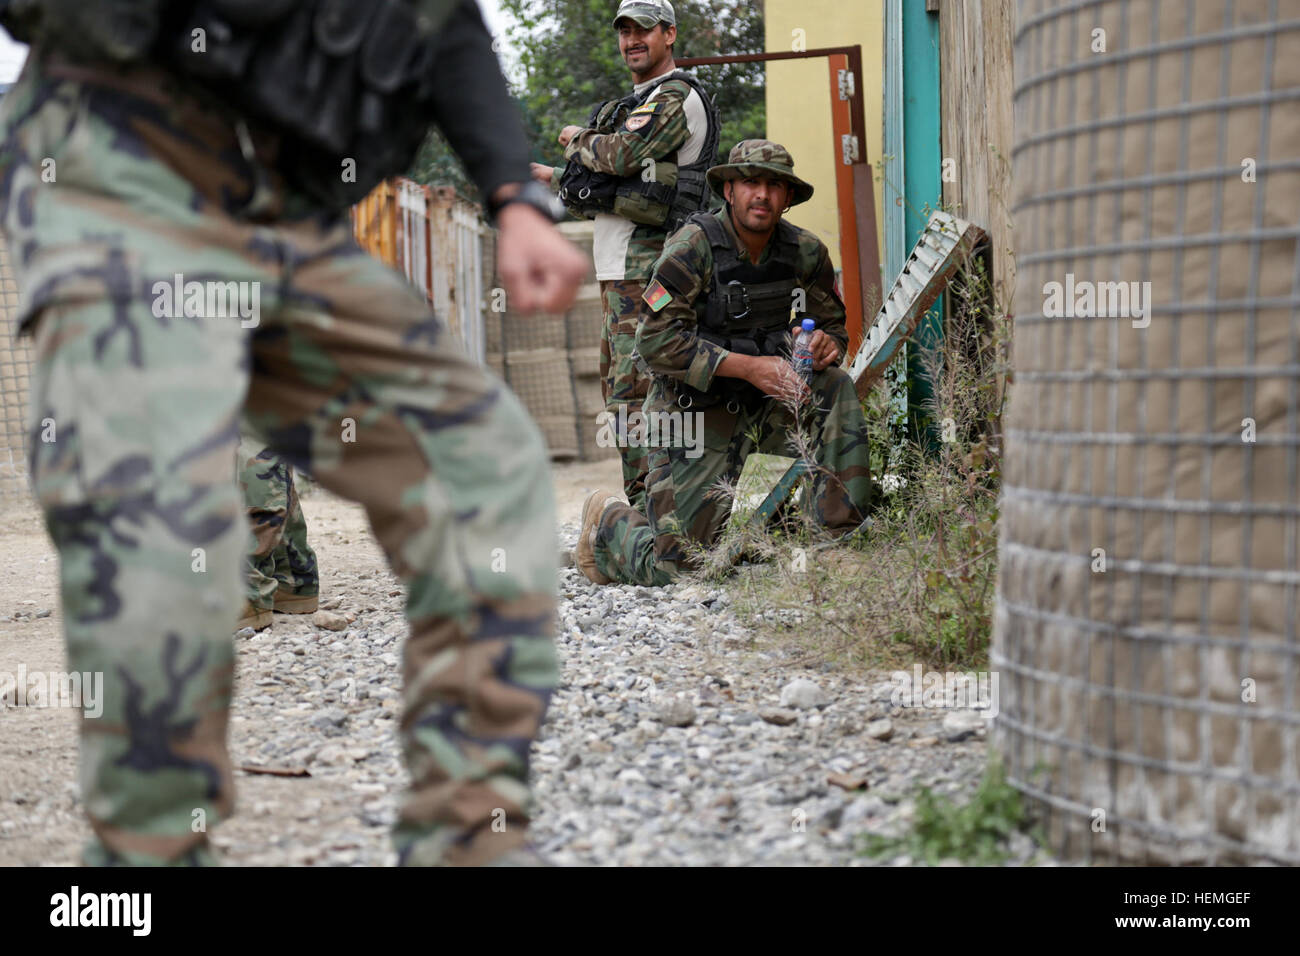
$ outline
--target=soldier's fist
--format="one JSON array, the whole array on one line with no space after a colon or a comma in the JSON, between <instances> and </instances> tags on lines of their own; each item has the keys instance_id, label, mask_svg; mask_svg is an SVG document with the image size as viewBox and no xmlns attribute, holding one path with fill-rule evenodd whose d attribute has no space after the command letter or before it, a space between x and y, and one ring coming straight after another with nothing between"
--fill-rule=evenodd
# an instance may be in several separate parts
<instances>
[{"instance_id":1,"label":"soldier's fist","mask_svg":"<svg viewBox=\"0 0 1300 956\"><path fill-rule=\"evenodd\" d=\"M504 284L510 309L526 313L540 311L548 313L564 312L571 307L591 265L586 256L570 242L537 210L523 203L504 206L499 215L498 268Z\"/></svg>"},{"instance_id":2,"label":"soldier's fist","mask_svg":"<svg viewBox=\"0 0 1300 956\"><path fill-rule=\"evenodd\" d=\"M562 147L566 147L575 135L582 131L582 127L572 125L568 125L563 128L559 134L558 141Z\"/></svg>"},{"instance_id":3,"label":"soldier's fist","mask_svg":"<svg viewBox=\"0 0 1300 956\"><path fill-rule=\"evenodd\" d=\"M540 163L532 162L530 165L530 174L533 179L545 185L550 186L552 181L553 171L552 167Z\"/></svg>"}]
</instances>

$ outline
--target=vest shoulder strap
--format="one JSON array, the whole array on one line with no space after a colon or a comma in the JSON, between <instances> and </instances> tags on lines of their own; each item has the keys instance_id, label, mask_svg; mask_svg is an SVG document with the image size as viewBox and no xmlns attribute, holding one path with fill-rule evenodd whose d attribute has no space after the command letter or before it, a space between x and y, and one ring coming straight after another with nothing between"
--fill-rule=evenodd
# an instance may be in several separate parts
<instances>
[{"instance_id":1,"label":"vest shoulder strap","mask_svg":"<svg viewBox=\"0 0 1300 956\"><path fill-rule=\"evenodd\" d=\"M693 74L683 70L677 70L665 77L665 83L669 80L679 80L695 91L700 97L705 108L706 118L706 132L705 143L695 165L701 165L706 168L715 164L721 128L720 113L711 95Z\"/></svg>"},{"instance_id":2,"label":"vest shoulder strap","mask_svg":"<svg viewBox=\"0 0 1300 956\"><path fill-rule=\"evenodd\" d=\"M779 222L774 239L774 247L771 261L778 262L797 268L798 264L799 238L801 230L783 219Z\"/></svg>"},{"instance_id":3,"label":"vest shoulder strap","mask_svg":"<svg viewBox=\"0 0 1300 956\"><path fill-rule=\"evenodd\" d=\"M726 249L731 248L732 244L722 224L712 212L704 211L695 214L688 219L702 228L712 247Z\"/></svg>"}]
</instances>

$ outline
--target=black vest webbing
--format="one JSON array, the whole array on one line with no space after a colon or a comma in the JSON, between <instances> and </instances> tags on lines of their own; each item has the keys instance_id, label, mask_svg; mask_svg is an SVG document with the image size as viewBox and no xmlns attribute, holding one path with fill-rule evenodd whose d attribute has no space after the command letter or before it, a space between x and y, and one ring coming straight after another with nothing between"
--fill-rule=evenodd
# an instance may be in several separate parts
<instances>
[{"instance_id":1,"label":"black vest webbing","mask_svg":"<svg viewBox=\"0 0 1300 956\"><path fill-rule=\"evenodd\" d=\"M760 266L743 259L719 219L714 214L700 214L690 219L702 227L712 249L713 267L709 286L696 301L697 333L731 351L754 355L778 355L787 347L786 337L790 329L794 290L801 288L798 278L798 242L796 228L783 221L779 222L772 240L774 244L769 258Z\"/></svg>"},{"instance_id":2,"label":"black vest webbing","mask_svg":"<svg viewBox=\"0 0 1300 956\"><path fill-rule=\"evenodd\" d=\"M802 287L798 279L798 241L796 228L781 220L770 242L775 243L767 260L759 266L742 258L720 220L713 213L697 213L686 220L701 226L711 246L713 266L709 284L694 303L698 335L732 352L758 356L774 356L788 352L794 291ZM744 380L718 376L707 394L674 379L671 384L680 406L705 408L724 400L750 405L765 400L764 394Z\"/></svg>"}]
</instances>

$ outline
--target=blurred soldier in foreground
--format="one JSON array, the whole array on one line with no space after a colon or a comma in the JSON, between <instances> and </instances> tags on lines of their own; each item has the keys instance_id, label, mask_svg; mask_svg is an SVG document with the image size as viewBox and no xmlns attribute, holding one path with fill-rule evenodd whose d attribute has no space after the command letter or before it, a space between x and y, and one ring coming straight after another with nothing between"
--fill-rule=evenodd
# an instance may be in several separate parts
<instances>
[{"instance_id":1,"label":"blurred soldier in foreground","mask_svg":"<svg viewBox=\"0 0 1300 956\"><path fill-rule=\"evenodd\" d=\"M259 631L273 624L273 613L308 614L318 610L319 578L317 557L307 540L307 527L298 496L292 466L259 442L244 437L240 442L237 465L239 482L255 544L246 559L247 598L235 628L252 627Z\"/></svg>"},{"instance_id":2,"label":"blurred soldier in foreground","mask_svg":"<svg viewBox=\"0 0 1300 956\"><path fill-rule=\"evenodd\" d=\"M709 201L704 172L715 163L720 122L712 100L692 74L675 68L672 48L677 35L675 12L669 0L623 0L614 20L620 52L636 80L631 94L596 107L586 127L566 126L558 136L569 163L561 169L532 163L533 178L556 187L571 212L594 219L593 250L603 309L600 369L603 396L612 427L640 409L648 390L649 376L635 355L641 296L666 237ZM625 492L636 507L644 507L647 449L619 433Z\"/></svg>"},{"instance_id":3,"label":"blurred soldier in foreground","mask_svg":"<svg viewBox=\"0 0 1300 956\"><path fill-rule=\"evenodd\" d=\"M851 377L837 365L847 345L844 306L834 288L834 271L826 246L811 233L782 221L786 209L811 197L814 188L794 175L792 158L782 145L763 140L746 140L732 149L728 163L708 170L708 182L727 203L718 213L699 213L669 239L645 293L638 348L656 375L645 405L646 416L662 422L697 413L702 416L703 452L699 455L671 433L651 449L646 512L639 512L610 491L598 490L586 499L575 559L583 574L597 583L667 584L688 564L687 541L708 546L720 534L732 502L715 491L719 481L735 482L749 453L792 454L788 439L796 424L792 406L806 402L802 415L817 467L809 506L820 523L833 532L848 532L862 523L876 495L870 476L867 427ZM807 389L789 363L790 336L800 301L817 324L812 343L814 374Z\"/></svg>"},{"instance_id":4,"label":"blurred soldier in foreground","mask_svg":"<svg viewBox=\"0 0 1300 956\"><path fill-rule=\"evenodd\" d=\"M551 638L555 575L551 480L540 436L513 395L464 354L418 293L353 243L347 209L384 177L405 170L431 122L440 124L499 222L499 269L515 309L556 311L570 307L588 264L541 212L553 198L529 180L526 141L474 0L214 0L210 2L9 0L0 17L14 36L33 45L21 77L3 101L0 185L4 226L19 269L21 325L36 338L31 415L57 422L57 442L32 441L32 481L60 556L69 668L104 674L104 716L82 722L80 779L93 834L84 859L99 864L198 864L211 859L208 830L233 810L233 780L226 740L234 664L231 633L241 605L247 526L232 463L241 426L333 492L364 504L376 537L408 592L401 739L413 781L394 830L400 863L526 862L527 758L557 676Z\"/></svg>"}]
</instances>

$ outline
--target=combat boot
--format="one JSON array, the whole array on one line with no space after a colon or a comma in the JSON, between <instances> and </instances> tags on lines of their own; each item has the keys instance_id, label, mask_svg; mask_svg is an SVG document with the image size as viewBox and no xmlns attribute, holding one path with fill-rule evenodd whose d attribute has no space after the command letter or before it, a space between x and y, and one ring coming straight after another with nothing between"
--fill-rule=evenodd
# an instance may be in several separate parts
<instances>
[{"instance_id":1,"label":"combat boot","mask_svg":"<svg viewBox=\"0 0 1300 956\"><path fill-rule=\"evenodd\" d=\"M601 517L611 502L625 503L621 496L606 489L597 489L586 498L582 512L581 527L574 555L577 566L588 579L598 584L610 584L612 579L600 572L596 565L594 553L595 540Z\"/></svg>"},{"instance_id":2,"label":"combat boot","mask_svg":"<svg viewBox=\"0 0 1300 956\"><path fill-rule=\"evenodd\" d=\"M250 602L246 600L238 622L236 626L236 631L248 627L258 631L265 629L273 623L273 612L271 608L256 608Z\"/></svg>"},{"instance_id":3,"label":"combat boot","mask_svg":"<svg viewBox=\"0 0 1300 956\"><path fill-rule=\"evenodd\" d=\"M320 597L316 594L298 594L290 589L281 587L276 592L274 598L274 609L275 613L294 614L307 614L314 613L318 608Z\"/></svg>"}]
</instances>

